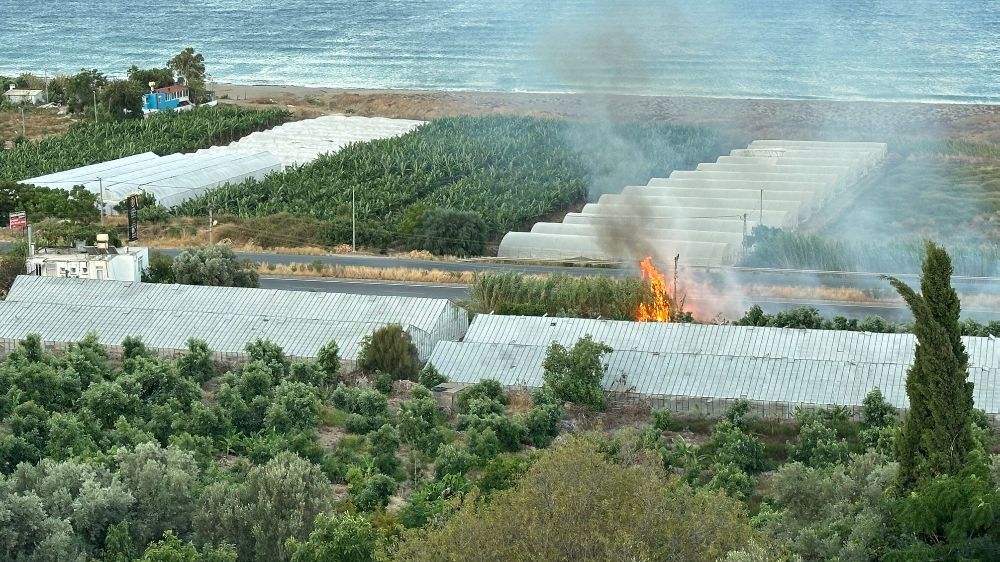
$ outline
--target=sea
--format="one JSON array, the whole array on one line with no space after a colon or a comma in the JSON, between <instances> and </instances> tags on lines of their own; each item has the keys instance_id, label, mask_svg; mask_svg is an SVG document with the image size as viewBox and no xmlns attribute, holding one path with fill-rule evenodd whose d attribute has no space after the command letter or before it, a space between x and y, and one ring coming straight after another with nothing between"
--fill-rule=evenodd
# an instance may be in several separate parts
<instances>
[{"instance_id":1,"label":"sea","mask_svg":"<svg viewBox=\"0 0 1000 562\"><path fill-rule=\"evenodd\" d=\"M111 76L122 76L130 65L160 66L186 46L203 53L211 79L221 82L349 88L527 92L571 92L724 97L1000 103L1000 0L255 0L179 0L156 2L105 0L0 0L0 75L28 71L50 75L95 68Z\"/></svg>"}]
</instances>

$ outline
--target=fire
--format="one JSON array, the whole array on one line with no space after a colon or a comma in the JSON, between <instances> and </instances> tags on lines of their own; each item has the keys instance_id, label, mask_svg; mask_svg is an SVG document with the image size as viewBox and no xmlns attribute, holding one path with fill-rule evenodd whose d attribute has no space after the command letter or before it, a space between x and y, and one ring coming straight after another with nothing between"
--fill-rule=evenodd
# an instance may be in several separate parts
<instances>
[{"instance_id":1,"label":"fire","mask_svg":"<svg viewBox=\"0 0 1000 562\"><path fill-rule=\"evenodd\" d=\"M640 304L636 313L636 320L642 322L670 322L672 301L667 291L667 286L664 276L653 266L651 258L647 257L640 264L642 280L649 282L651 297L650 302Z\"/></svg>"}]
</instances>

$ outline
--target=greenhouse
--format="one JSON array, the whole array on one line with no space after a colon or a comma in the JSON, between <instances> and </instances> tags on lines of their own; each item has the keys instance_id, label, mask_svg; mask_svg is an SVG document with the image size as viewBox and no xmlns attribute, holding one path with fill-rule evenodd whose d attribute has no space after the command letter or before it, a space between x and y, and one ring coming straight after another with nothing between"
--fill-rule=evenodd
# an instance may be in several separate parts
<instances>
[{"instance_id":1,"label":"greenhouse","mask_svg":"<svg viewBox=\"0 0 1000 562\"><path fill-rule=\"evenodd\" d=\"M198 196L215 187L229 183L238 183L249 178L261 179L270 173L281 170L281 163L269 153L249 154L221 153L172 154L161 158L151 152L26 180L20 182L45 187L67 189L80 185L101 197L108 208L125 199L132 193L144 192L153 194L159 204L171 207Z\"/></svg>"},{"instance_id":2,"label":"greenhouse","mask_svg":"<svg viewBox=\"0 0 1000 562\"><path fill-rule=\"evenodd\" d=\"M501 241L498 252L499 257L542 260L575 258L620 261L630 261L647 257L632 255L638 247L662 248L660 256L678 253L687 265L723 265L737 255L730 246L721 250L704 244L742 242L742 237L758 225L794 229L820 211L825 204L863 179L886 156L886 145L879 143L841 143L765 140L752 142L746 149L734 150L714 163L699 164L695 170L675 170L666 178L651 178L646 186L624 186L620 193L603 194L594 202L587 203L579 213L568 213L563 220L564 228L555 223L547 223L528 232L509 232ZM670 240L670 247L662 247L663 240Z\"/></svg>"},{"instance_id":3,"label":"greenhouse","mask_svg":"<svg viewBox=\"0 0 1000 562\"><path fill-rule=\"evenodd\" d=\"M226 146L218 146L204 149L198 153L227 153L254 154L265 151L275 156L283 166L300 165L310 162L323 154L336 152L351 143L394 137L406 133L423 124L423 121L370 117L324 116L316 118L290 122L266 131L255 132Z\"/></svg>"},{"instance_id":4,"label":"greenhouse","mask_svg":"<svg viewBox=\"0 0 1000 562\"><path fill-rule=\"evenodd\" d=\"M393 324L409 326L422 358L426 358L435 342L444 339L461 339L468 326L468 314L448 300L437 299L359 295L344 293L321 293L245 288L155 284L28 276L19 276L1 307L9 317L16 315L20 321L6 323L0 330L0 339L16 340L37 332L47 341L73 342L92 325L105 343L116 343L127 333L149 334L152 339L145 340L148 346L171 350L180 337L225 338L225 334L212 335L214 331L230 332L229 326L243 326L241 334L263 334L244 340L237 336L224 348L215 348L219 352L238 353L248 341L273 334L290 342L298 338L304 342L295 354L307 358L329 340L321 341L334 331L355 336L358 342L375 327ZM160 318L177 317L178 330L165 330ZM181 320L197 332L184 335ZM342 349L354 344L346 340L338 343ZM101 311L107 311L107 318L102 320Z\"/></svg>"},{"instance_id":5,"label":"greenhouse","mask_svg":"<svg viewBox=\"0 0 1000 562\"><path fill-rule=\"evenodd\" d=\"M478 315L462 342L439 342L429 361L452 382L471 384L490 377L509 387L535 388L542 385L544 357L552 341L570 347L587 334L615 349L604 357L606 372L602 385L607 391L638 394L657 405L685 412L721 413L733 399L745 398L753 402L757 411L765 415L789 416L795 407L837 406L859 407L865 395L877 386L897 408L906 408L905 374L912 361L915 342L913 335L717 325L650 323L583 319ZM965 337L976 404L993 417L1000 413L1000 346L994 338Z\"/></svg>"}]
</instances>

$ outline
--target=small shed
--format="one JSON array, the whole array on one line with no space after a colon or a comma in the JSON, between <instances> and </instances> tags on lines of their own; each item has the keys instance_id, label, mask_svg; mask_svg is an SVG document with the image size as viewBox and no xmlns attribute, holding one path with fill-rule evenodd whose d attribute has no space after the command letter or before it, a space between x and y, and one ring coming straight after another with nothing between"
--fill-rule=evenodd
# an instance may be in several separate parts
<instances>
[{"instance_id":1,"label":"small shed","mask_svg":"<svg viewBox=\"0 0 1000 562\"><path fill-rule=\"evenodd\" d=\"M28 104L35 105L44 102L44 94L43 90L35 89L18 89L12 83L9 89L3 93L4 97L13 104L17 105Z\"/></svg>"}]
</instances>

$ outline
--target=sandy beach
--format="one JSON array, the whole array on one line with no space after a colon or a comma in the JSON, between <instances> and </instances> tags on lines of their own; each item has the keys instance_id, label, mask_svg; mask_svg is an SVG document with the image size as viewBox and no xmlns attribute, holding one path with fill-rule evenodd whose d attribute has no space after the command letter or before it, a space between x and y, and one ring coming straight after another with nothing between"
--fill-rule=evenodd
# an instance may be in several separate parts
<instances>
[{"instance_id":1,"label":"sandy beach","mask_svg":"<svg viewBox=\"0 0 1000 562\"><path fill-rule=\"evenodd\" d=\"M1000 143L1000 105L871 102L807 100L747 99L569 94L384 90L359 90L272 85L247 86L231 84L212 84L212 88L224 102L251 105L285 105L302 118L328 114L376 116L425 120L454 115L513 114L555 118L605 118L618 121L652 121L713 126L742 137L765 138L808 138L828 140L861 140L888 141L894 139L927 140L948 138L979 143Z\"/></svg>"}]
</instances>

